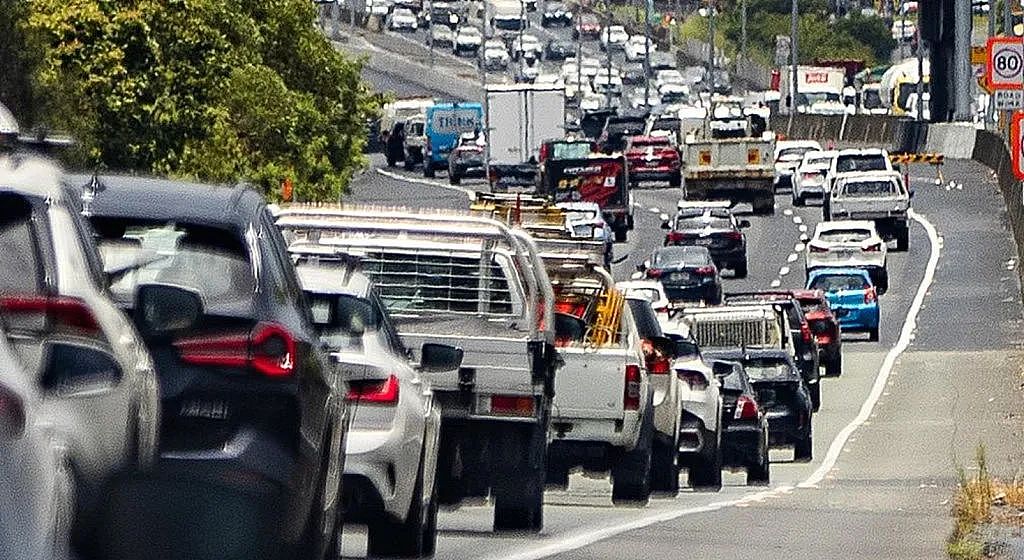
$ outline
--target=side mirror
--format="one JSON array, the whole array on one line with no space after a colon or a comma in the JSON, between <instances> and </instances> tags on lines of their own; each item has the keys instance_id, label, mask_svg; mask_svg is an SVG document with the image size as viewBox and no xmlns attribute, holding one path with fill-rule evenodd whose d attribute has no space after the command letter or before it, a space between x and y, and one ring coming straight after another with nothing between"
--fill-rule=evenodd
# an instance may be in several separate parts
<instances>
[{"instance_id":1,"label":"side mirror","mask_svg":"<svg viewBox=\"0 0 1024 560\"><path fill-rule=\"evenodd\" d=\"M90 395L114 388L121 381L123 373L119 364L110 353L102 349L79 343L60 342L49 344L44 348L44 358L45 369L42 375L41 384L43 390L50 394L60 396Z\"/></svg>"},{"instance_id":2,"label":"side mirror","mask_svg":"<svg viewBox=\"0 0 1024 560\"><path fill-rule=\"evenodd\" d=\"M425 343L421 350L420 371L436 373L454 371L460 368L462 364L464 356L464 351L460 348L448 345L433 343Z\"/></svg>"},{"instance_id":3,"label":"side mirror","mask_svg":"<svg viewBox=\"0 0 1024 560\"><path fill-rule=\"evenodd\" d=\"M144 336L149 336L189 330L195 327L203 313L202 298L198 292L185 288L168 285L152 284L139 287L136 294L133 313L136 324Z\"/></svg>"},{"instance_id":4,"label":"side mirror","mask_svg":"<svg viewBox=\"0 0 1024 560\"><path fill-rule=\"evenodd\" d=\"M742 229L746 229L751 227L751 223L748 219L743 219L738 222L738 227Z\"/></svg>"},{"instance_id":5,"label":"side mirror","mask_svg":"<svg viewBox=\"0 0 1024 560\"><path fill-rule=\"evenodd\" d=\"M649 262L645 261L636 265L636 269L638 272L642 272L646 271L649 267Z\"/></svg>"},{"instance_id":6,"label":"side mirror","mask_svg":"<svg viewBox=\"0 0 1024 560\"><path fill-rule=\"evenodd\" d=\"M730 362L716 361L712 365L712 370L715 377L719 378L723 378L728 376L733 373L733 366Z\"/></svg>"}]
</instances>

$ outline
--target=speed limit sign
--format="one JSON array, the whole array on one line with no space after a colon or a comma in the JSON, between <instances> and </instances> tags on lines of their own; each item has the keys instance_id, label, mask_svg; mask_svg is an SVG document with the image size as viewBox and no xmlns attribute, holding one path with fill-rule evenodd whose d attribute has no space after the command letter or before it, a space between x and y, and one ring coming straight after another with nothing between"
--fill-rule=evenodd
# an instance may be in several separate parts
<instances>
[{"instance_id":1,"label":"speed limit sign","mask_svg":"<svg viewBox=\"0 0 1024 560\"><path fill-rule=\"evenodd\" d=\"M992 88L997 90L1014 89L1021 89L1024 81L1024 43L1020 37L993 37L988 40L988 52L986 73L988 81Z\"/></svg>"},{"instance_id":2,"label":"speed limit sign","mask_svg":"<svg viewBox=\"0 0 1024 560\"><path fill-rule=\"evenodd\" d=\"M1011 122L1011 132L1010 145L1011 159L1013 171L1018 180L1024 181L1024 136L1022 128L1022 124L1024 124L1024 112L1019 111L1014 113Z\"/></svg>"}]
</instances>

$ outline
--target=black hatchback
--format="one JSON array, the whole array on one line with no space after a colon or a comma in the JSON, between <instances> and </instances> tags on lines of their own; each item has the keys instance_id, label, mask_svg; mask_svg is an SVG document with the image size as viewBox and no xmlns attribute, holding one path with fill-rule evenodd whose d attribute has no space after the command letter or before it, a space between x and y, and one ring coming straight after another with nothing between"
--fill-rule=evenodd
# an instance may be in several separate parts
<instances>
[{"instance_id":1,"label":"black hatchback","mask_svg":"<svg viewBox=\"0 0 1024 560\"><path fill-rule=\"evenodd\" d=\"M348 415L344 400L347 390L321 346L283 240L262 197L253 190L120 176L72 179L83 188L84 211L94 228L113 297L133 319L154 360L161 390L162 420L159 464L153 477L139 483L129 501L134 527L145 527L145 534L125 539L166 558L258 558L293 557L318 560L335 553L341 520L338 502Z\"/></svg>"},{"instance_id":2,"label":"black hatchback","mask_svg":"<svg viewBox=\"0 0 1024 560\"><path fill-rule=\"evenodd\" d=\"M748 486L765 485L770 483L769 436L769 423L744 366L735 356L715 351L704 352L704 358L712 362L713 371L721 386L720 393L722 400L722 464L725 469L746 471Z\"/></svg>"},{"instance_id":3,"label":"black hatchback","mask_svg":"<svg viewBox=\"0 0 1024 560\"><path fill-rule=\"evenodd\" d=\"M670 246L656 249L647 261L637 266L637 270L647 278L661 282L670 301L702 302L712 305L721 304L723 295L721 279L718 270L707 249L703 247L687 246Z\"/></svg>"},{"instance_id":4,"label":"black hatchback","mask_svg":"<svg viewBox=\"0 0 1024 560\"><path fill-rule=\"evenodd\" d=\"M546 45L543 54L543 59L547 61L563 61L570 57L575 56L576 52L576 46L569 42L557 39L550 39Z\"/></svg>"}]
</instances>

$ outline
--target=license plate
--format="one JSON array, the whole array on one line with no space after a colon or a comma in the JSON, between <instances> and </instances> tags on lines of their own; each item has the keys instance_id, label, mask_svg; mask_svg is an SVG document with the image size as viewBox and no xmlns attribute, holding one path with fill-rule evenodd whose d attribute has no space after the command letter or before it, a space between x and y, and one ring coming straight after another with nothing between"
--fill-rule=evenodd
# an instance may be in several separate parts
<instances>
[{"instance_id":1,"label":"license plate","mask_svg":"<svg viewBox=\"0 0 1024 560\"><path fill-rule=\"evenodd\" d=\"M228 416L228 407L226 401L214 400L190 400L184 402L181 406L179 416L186 418L199 418L215 420L225 420Z\"/></svg>"},{"instance_id":2,"label":"license plate","mask_svg":"<svg viewBox=\"0 0 1024 560\"><path fill-rule=\"evenodd\" d=\"M690 281L691 277L689 273L683 272L674 272L669 275L669 280L677 282L686 282Z\"/></svg>"},{"instance_id":3,"label":"license plate","mask_svg":"<svg viewBox=\"0 0 1024 560\"><path fill-rule=\"evenodd\" d=\"M713 244L715 239L711 238L699 238L696 240L696 244L702 246L709 246Z\"/></svg>"}]
</instances>

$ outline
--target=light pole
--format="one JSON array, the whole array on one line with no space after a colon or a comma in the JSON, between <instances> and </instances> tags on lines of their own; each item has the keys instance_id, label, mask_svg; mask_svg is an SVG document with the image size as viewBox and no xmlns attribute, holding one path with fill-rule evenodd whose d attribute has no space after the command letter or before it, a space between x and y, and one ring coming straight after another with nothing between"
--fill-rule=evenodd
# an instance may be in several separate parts
<instances>
[{"instance_id":1,"label":"light pole","mask_svg":"<svg viewBox=\"0 0 1024 560\"><path fill-rule=\"evenodd\" d=\"M644 13L644 38L645 42L644 63L644 72L645 76L650 76L650 9L652 0L643 0L645 8ZM650 97L650 79L644 79L644 96L645 108L650 107L649 99Z\"/></svg>"},{"instance_id":2,"label":"light pole","mask_svg":"<svg viewBox=\"0 0 1024 560\"><path fill-rule=\"evenodd\" d=\"M582 101L583 96L582 79L582 42L583 38L580 32L582 20L582 7L577 5L576 22L577 37L576 46L576 61L577 71L576 94L578 101L578 106ZM582 118L582 110L580 110L580 115Z\"/></svg>"},{"instance_id":3,"label":"light pole","mask_svg":"<svg viewBox=\"0 0 1024 560\"><path fill-rule=\"evenodd\" d=\"M714 15L715 7L714 0L708 0L708 17L709 39L708 81L708 90L709 96L714 94L715 71L715 38Z\"/></svg>"},{"instance_id":4,"label":"light pole","mask_svg":"<svg viewBox=\"0 0 1024 560\"><path fill-rule=\"evenodd\" d=\"M798 65L798 22L799 18L798 5L798 0L792 0L791 7L791 33L790 46L791 54L790 85L789 114L787 134L791 133L795 114L797 110L796 104L799 86Z\"/></svg>"},{"instance_id":5,"label":"light pole","mask_svg":"<svg viewBox=\"0 0 1024 560\"><path fill-rule=\"evenodd\" d=\"M741 0L741 31L740 54L737 58L736 65L738 71L740 61L745 59L747 48L747 0Z\"/></svg>"},{"instance_id":6,"label":"light pole","mask_svg":"<svg viewBox=\"0 0 1024 560\"><path fill-rule=\"evenodd\" d=\"M612 95L611 86L612 65L611 46L611 40L610 27L612 23L612 16L610 7L604 3L605 27L604 31L605 35L605 43L606 65L607 73L606 96L606 106L610 108Z\"/></svg>"},{"instance_id":7,"label":"light pole","mask_svg":"<svg viewBox=\"0 0 1024 560\"><path fill-rule=\"evenodd\" d=\"M916 55L917 59L918 79L916 85L916 121L920 122L924 122L924 101L923 97L924 89L924 70L923 66L924 56L924 50L922 28L922 12L924 11L919 9L917 15L916 29L917 39L917 50Z\"/></svg>"}]
</instances>

